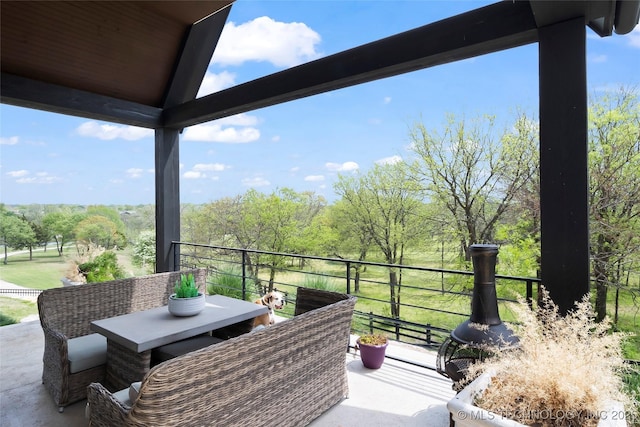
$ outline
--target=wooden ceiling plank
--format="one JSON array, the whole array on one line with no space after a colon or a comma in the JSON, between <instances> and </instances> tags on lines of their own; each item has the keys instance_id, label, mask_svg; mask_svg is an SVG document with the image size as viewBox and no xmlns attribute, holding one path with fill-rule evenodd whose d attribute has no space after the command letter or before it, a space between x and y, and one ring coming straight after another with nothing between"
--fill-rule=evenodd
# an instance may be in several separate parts
<instances>
[{"instance_id":1,"label":"wooden ceiling plank","mask_svg":"<svg viewBox=\"0 0 640 427\"><path fill-rule=\"evenodd\" d=\"M537 41L537 27L528 2L500 2L488 6L320 59L166 109L163 113L163 123L165 127L177 129L313 95L362 83L519 46Z\"/></svg>"}]
</instances>

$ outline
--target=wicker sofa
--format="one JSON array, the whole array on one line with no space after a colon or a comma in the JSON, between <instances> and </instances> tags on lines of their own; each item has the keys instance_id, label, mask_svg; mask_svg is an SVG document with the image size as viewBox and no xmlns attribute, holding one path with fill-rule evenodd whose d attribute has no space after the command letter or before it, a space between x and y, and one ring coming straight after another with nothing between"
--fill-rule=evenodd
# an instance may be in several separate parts
<instances>
[{"instance_id":1,"label":"wicker sofa","mask_svg":"<svg viewBox=\"0 0 640 427\"><path fill-rule=\"evenodd\" d=\"M91 382L103 381L105 374L106 338L89 330L91 321L165 305L181 273L194 273L197 285L203 292L206 286L206 269L191 269L178 272L160 273L144 276L91 284L49 289L40 294L37 301L40 321L44 334L43 383L61 412L67 405L86 398L87 387Z\"/></svg>"},{"instance_id":2,"label":"wicker sofa","mask_svg":"<svg viewBox=\"0 0 640 427\"><path fill-rule=\"evenodd\" d=\"M226 426L290 426L297 427L306 425L348 395L346 355L354 306L356 299L343 294L299 288L295 300L304 308L292 318L261 330L245 334L180 356L153 367L136 387L135 395L130 395L127 389L112 393L99 383L90 384L88 391L88 415L91 426Z\"/></svg>"}]
</instances>

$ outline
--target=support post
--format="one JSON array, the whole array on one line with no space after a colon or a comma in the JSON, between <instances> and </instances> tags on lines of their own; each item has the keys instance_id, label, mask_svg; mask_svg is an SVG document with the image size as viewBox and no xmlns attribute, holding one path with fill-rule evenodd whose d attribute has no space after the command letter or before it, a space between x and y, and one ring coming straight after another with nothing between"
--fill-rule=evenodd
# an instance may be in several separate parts
<instances>
[{"instance_id":1,"label":"support post","mask_svg":"<svg viewBox=\"0 0 640 427\"><path fill-rule=\"evenodd\" d=\"M156 232L156 272L178 271L179 267L179 246L172 246L171 241L180 241L180 205L179 152L179 130L161 128L155 130L155 200L156 222L155 226Z\"/></svg>"},{"instance_id":2,"label":"support post","mask_svg":"<svg viewBox=\"0 0 640 427\"><path fill-rule=\"evenodd\" d=\"M552 299L562 314L572 309L576 301L581 299L589 290L590 265L589 260L587 128L586 49L586 29L583 17L539 28L540 151L541 264L541 278Z\"/></svg>"}]
</instances>

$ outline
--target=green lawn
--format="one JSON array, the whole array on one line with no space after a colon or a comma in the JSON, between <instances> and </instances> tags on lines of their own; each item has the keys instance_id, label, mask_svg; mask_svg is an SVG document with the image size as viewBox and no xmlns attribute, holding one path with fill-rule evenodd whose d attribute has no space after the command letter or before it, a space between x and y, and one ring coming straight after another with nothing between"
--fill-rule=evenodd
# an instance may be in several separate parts
<instances>
[{"instance_id":1,"label":"green lawn","mask_svg":"<svg viewBox=\"0 0 640 427\"><path fill-rule=\"evenodd\" d=\"M0 279L13 284L33 289L48 289L62 286L60 279L63 277L68 266L68 260L73 254L73 247L66 248L63 257L58 256L56 249L51 247L46 251L34 251L31 261L28 252L9 256L7 264L0 263ZM37 313L37 307L35 303L14 298L2 297L0 303L0 326L15 323L26 316ZM126 249L118 253L118 261L128 276L148 274L143 270L133 266L130 259L130 251Z\"/></svg>"},{"instance_id":2,"label":"green lawn","mask_svg":"<svg viewBox=\"0 0 640 427\"><path fill-rule=\"evenodd\" d=\"M34 289L45 289L62 286L60 280L64 275L66 268L66 258L61 258L55 249L50 248L45 252L40 251L34 252L32 261L29 257L28 253L9 256L7 264L0 264L0 279L18 285Z\"/></svg>"},{"instance_id":3,"label":"green lawn","mask_svg":"<svg viewBox=\"0 0 640 427\"><path fill-rule=\"evenodd\" d=\"M30 301L6 297L0 297L0 326L17 323L22 319L33 314L37 314L37 308L35 303Z\"/></svg>"}]
</instances>

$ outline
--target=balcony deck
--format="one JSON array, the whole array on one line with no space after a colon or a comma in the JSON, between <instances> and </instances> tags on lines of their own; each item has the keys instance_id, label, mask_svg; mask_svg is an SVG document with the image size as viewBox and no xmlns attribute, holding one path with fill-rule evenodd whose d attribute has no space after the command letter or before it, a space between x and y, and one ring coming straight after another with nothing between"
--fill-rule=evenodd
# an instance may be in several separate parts
<instances>
[{"instance_id":1,"label":"balcony deck","mask_svg":"<svg viewBox=\"0 0 640 427\"><path fill-rule=\"evenodd\" d=\"M358 355L347 353L346 359L351 397L342 401L313 422L311 427L412 426L449 427L449 417L445 404L454 395L450 381L431 370L388 358L380 370L370 370L363 367ZM41 383L44 338L38 320L14 325L0 327L0 424L4 427L72 427L89 425L84 416L86 400L67 407L61 415ZM391 343L387 355L435 366L435 354L414 346Z\"/></svg>"}]
</instances>

